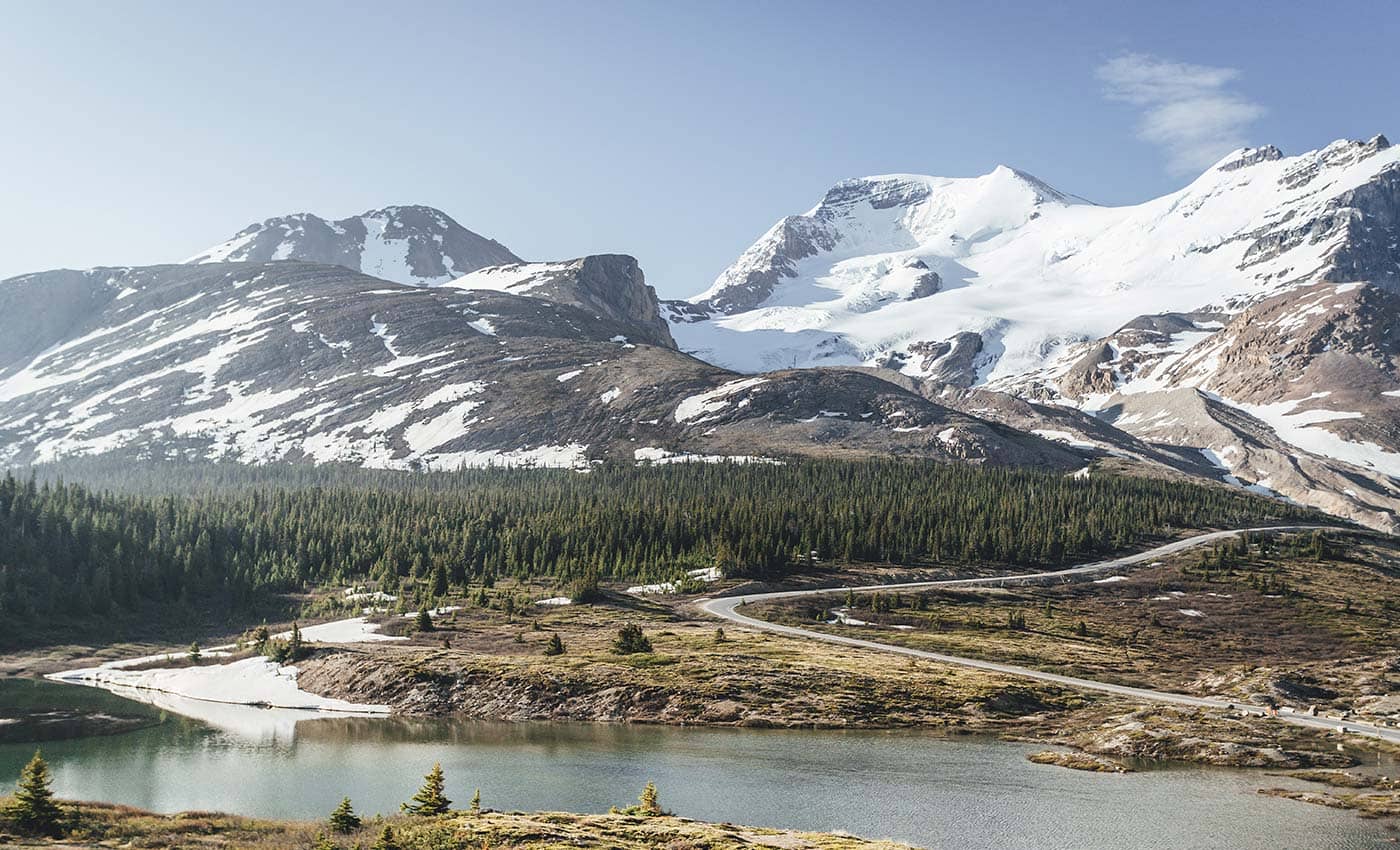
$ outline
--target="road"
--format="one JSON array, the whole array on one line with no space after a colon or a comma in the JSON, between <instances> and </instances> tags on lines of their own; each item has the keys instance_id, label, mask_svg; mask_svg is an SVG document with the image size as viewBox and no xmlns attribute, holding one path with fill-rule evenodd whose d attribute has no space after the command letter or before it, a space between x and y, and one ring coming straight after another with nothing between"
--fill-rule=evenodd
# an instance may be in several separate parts
<instances>
[{"instance_id":1,"label":"road","mask_svg":"<svg viewBox=\"0 0 1400 850\"><path fill-rule=\"evenodd\" d=\"M1140 553L1065 569L974 578L772 592L701 600L699 607L706 613L757 630L968 667L1011 676L1035 679L1078 689L1096 691L1147 702L1241 711L1262 717L1267 712L1263 708L1213 698L1134 687L1063 675L999 662L943 654L864 639L831 634L761 620L741 614L740 607L751 603L839 593L979 586L996 586L1061 578L1068 579L1130 567L1202 545L1213 543L1245 533L1284 532L1319 530L1348 533L1356 529L1309 525L1292 525L1211 532L1176 541ZM1296 725L1333 731L1344 725L1349 732L1400 743L1400 730L1371 724L1280 712L1275 719Z\"/></svg>"}]
</instances>

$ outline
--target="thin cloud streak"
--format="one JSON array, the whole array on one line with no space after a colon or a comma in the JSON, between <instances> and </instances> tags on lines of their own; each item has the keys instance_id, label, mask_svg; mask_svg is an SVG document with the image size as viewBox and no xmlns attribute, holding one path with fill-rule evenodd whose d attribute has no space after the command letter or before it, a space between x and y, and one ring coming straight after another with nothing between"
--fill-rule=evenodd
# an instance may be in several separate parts
<instances>
[{"instance_id":1,"label":"thin cloud streak","mask_svg":"<svg viewBox=\"0 0 1400 850\"><path fill-rule=\"evenodd\" d=\"M1142 115L1138 127L1138 137L1163 149L1167 156L1167 169L1175 175L1193 175L1212 165L1229 152L1246 145L1248 126L1266 113L1266 109L1230 89L1241 73L1236 69L1179 63L1140 53L1127 53L1109 60L1096 69L1096 77L1105 84L1107 98L1141 107Z\"/></svg>"}]
</instances>

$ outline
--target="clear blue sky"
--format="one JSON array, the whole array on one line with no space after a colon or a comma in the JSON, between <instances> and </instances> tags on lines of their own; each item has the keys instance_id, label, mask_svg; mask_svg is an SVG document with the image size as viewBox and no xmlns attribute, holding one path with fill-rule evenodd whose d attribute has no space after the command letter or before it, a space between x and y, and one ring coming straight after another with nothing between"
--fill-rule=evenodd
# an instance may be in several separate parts
<instances>
[{"instance_id":1,"label":"clear blue sky","mask_svg":"<svg viewBox=\"0 0 1400 850\"><path fill-rule=\"evenodd\" d=\"M338 217L393 203L429 203L532 260L610 251L635 254L663 296L696 293L780 216L809 208L830 184L844 177L897 171L972 176L1005 162L1096 202L1132 203L1176 188L1223 145L1272 143L1296 153L1341 137L1400 136L1400 8L1388 3L1317 3L925 2L491 2L43 2L0 3L0 277L46 268L177 261L257 220L296 210Z\"/></svg>"}]
</instances>

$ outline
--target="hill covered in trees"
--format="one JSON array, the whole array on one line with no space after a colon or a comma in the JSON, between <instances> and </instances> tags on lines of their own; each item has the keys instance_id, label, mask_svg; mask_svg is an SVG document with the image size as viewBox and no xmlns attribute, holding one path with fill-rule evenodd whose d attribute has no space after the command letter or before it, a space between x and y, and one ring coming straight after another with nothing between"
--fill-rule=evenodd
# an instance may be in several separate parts
<instances>
[{"instance_id":1,"label":"hill covered in trees","mask_svg":"<svg viewBox=\"0 0 1400 850\"><path fill-rule=\"evenodd\" d=\"M0 483L0 643L17 641L28 623L99 619L172 606L251 612L270 597L317 586L372 581L391 593L440 596L504 577L545 578L564 586L595 581L668 579L684 568L719 565L726 574L772 578L811 554L822 560L908 564L988 562L1051 566L1107 552L1180 528L1225 527L1313 516L1309 512L1233 490L1164 480L1097 475L1079 479L1055 474L910 461L799 461L783 464L601 465L584 474L565 470L491 469L439 474L379 473L335 468L154 465L137 470L69 467L86 485L8 475Z\"/></svg>"}]
</instances>

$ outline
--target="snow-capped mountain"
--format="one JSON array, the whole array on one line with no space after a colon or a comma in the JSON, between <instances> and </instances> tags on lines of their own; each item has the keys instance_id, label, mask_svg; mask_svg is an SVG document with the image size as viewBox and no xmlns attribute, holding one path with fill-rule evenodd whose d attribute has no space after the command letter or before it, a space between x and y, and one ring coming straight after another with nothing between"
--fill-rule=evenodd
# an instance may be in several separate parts
<instances>
[{"instance_id":1,"label":"snow-capped mountain","mask_svg":"<svg viewBox=\"0 0 1400 850\"><path fill-rule=\"evenodd\" d=\"M1288 158L1272 147L1236 151L1179 192L1135 206L1100 207L1004 166L976 179L889 175L841 182L810 211L780 221L694 300L659 302L634 258L616 254L530 264L427 207L392 207L335 223L304 215L269 220L183 265L47 272L0 281L0 308L10 332L0 336L0 466L100 453L442 468L489 463L581 464L603 458L661 462L690 457L893 454L1082 471L1086 464L1208 479L1292 499L1390 531L1400 527L1400 152L1379 136Z\"/></svg>"},{"instance_id":2,"label":"snow-capped mountain","mask_svg":"<svg viewBox=\"0 0 1400 850\"><path fill-rule=\"evenodd\" d=\"M683 348L719 364L746 372L781 366L880 364L903 359L906 375L922 371L909 347L975 332L983 339L978 381L1020 375L1047 365L1074 343L1103 337L1138 315L1240 305L1284 288L1330 275L1400 281L1386 246L1365 244L1350 211L1364 199L1390 205L1400 153L1379 136L1367 143L1341 142L1302 156L1285 158L1274 148L1237 151L1179 192L1143 204L1118 208L1093 205L1053 189L1025 174L1003 166L982 177L958 179L897 175L846 181L831 189L813 210L778 222L691 303L710 317L696 323L693 311L674 310L675 333Z\"/></svg>"},{"instance_id":3,"label":"snow-capped mountain","mask_svg":"<svg viewBox=\"0 0 1400 850\"><path fill-rule=\"evenodd\" d=\"M308 213L293 214L250 225L230 239L185 261L192 264L222 262L259 262L289 260L338 265L398 283L427 286L442 284L484 267L520 262L520 258L501 244L470 231L439 210L424 206L391 206L332 222Z\"/></svg>"},{"instance_id":4,"label":"snow-capped mountain","mask_svg":"<svg viewBox=\"0 0 1400 850\"><path fill-rule=\"evenodd\" d=\"M204 458L247 462L344 462L382 468L454 468L492 464L581 465L600 457L659 463L681 458L821 453L914 454L944 459L1077 469L1090 454L962 413L870 374L810 370L745 377L678 353L657 316L655 296L631 257L603 256L551 264L522 275L539 283L524 295L503 286L471 289L471 281L431 288L395 284L340 267L290 261L222 263L39 273L0 282L0 315L26 332L0 341L0 466L47 462L79 455ZM649 304L650 314L628 315Z\"/></svg>"},{"instance_id":5,"label":"snow-capped mountain","mask_svg":"<svg viewBox=\"0 0 1400 850\"><path fill-rule=\"evenodd\" d=\"M1097 412L1110 422L1128 393L1137 414L1116 420L1122 428L1153 441L1202 449L1228 479L1391 526L1400 503L1400 364L1396 336L1400 268L1400 152L1379 135L1367 142L1343 141L1291 158L1272 147L1236 150L1182 190L1140 205L1096 206L1004 166L976 179L893 175L842 181L808 212L780 220L699 296L662 306L681 349L742 373L785 367L868 366L962 387L977 386ZM1268 456L1214 430L1214 446L1200 443L1204 429L1171 430L1170 419L1184 416L1181 387L1234 409L1279 438ZM1337 474L1299 475L1297 457L1305 452ZM1249 453L1252 463L1230 462Z\"/></svg>"}]
</instances>

